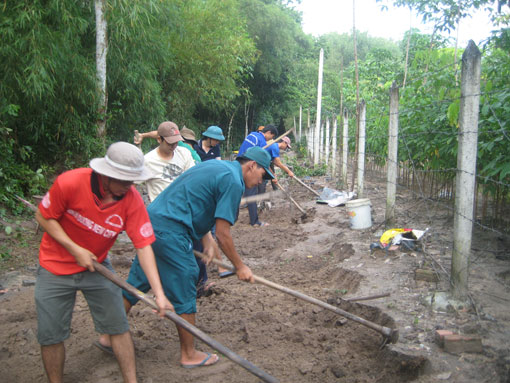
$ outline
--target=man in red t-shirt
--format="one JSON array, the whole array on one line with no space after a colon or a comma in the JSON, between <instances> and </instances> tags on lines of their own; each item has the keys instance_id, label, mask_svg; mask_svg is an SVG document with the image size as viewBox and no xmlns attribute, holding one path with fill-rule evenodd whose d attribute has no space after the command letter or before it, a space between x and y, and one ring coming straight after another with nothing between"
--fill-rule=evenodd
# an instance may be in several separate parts
<instances>
[{"instance_id":1,"label":"man in red t-shirt","mask_svg":"<svg viewBox=\"0 0 510 383\"><path fill-rule=\"evenodd\" d=\"M110 334L113 351L118 361L125 382L136 382L136 372L134 350L120 288L99 274L94 272L93 260L111 268L107 256L119 233L125 230L137 250L139 260L150 282L161 317L167 309L174 309L163 292L151 245L155 239L150 221L142 199L132 182L148 180L152 175L144 166L144 155L136 146L123 142L116 142L109 147L104 158L95 158L90 163L90 168L75 169L61 174L44 197L36 214L36 219L45 231L41 242L35 296L38 321L38 340L41 346L41 355L48 379L51 383L62 382L65 356L64 341L70 334L71 319L77 290L81 290L87 300L97 332Z\"/></svg>"}]
</instances>

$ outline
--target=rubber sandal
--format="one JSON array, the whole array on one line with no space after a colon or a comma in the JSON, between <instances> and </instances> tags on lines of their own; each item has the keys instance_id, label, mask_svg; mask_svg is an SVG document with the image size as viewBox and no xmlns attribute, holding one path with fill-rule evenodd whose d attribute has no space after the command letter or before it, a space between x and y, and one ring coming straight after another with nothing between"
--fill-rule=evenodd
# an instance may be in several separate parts
<instances>
[{"instance_id":1,"label":"rubber sandal","mask_svg":"<svg viewBox=\"0 0 510 383\"><path fill-rule=\"evenodd\" d=\"M110 354L110 355L114 355L114 353L112 347L108 346L106 346L102 345L99 341L96 341L92 344L104 352Z\"/></svg>"},{"instance_id":2,"label":"rubber sandal","mask_svg":"<svg viewBox=\"0 0 510 383\"><path fill-rule=\"evenodd\" d=\"M266 222L259 222L253 225L254 226L261 226L259 227L269 226L270 224Z\"/></svg>"},{"instance_id":3,"label":"rubber sandal","mask_svg":"<svg viewBox=\"0 0 510 383\"><path fill-rule=\"evenodd\" d=\"M212 295L214 291L215 282L210 282L205 285L203 284L199 287L197 289L197 298L204 297L208 297Z\"/></svg>"},{"instance_id":4,"label":"rubber sandal","mask_svg":"<svg viewBox=\"0 0 510 383\"><path fill-rule=\"evenodd\" d=\"M206 367L211 366L215 364L219 361L219 357L216 354L206 353L207 354L206 358L199 363L195 364L181 364L182 367L188 369L190 369L198 367ZM216 361L213 362L209 364L206 364L207 362L213 355L216 355L217 357Z\"/></svg>"}]
</instances>

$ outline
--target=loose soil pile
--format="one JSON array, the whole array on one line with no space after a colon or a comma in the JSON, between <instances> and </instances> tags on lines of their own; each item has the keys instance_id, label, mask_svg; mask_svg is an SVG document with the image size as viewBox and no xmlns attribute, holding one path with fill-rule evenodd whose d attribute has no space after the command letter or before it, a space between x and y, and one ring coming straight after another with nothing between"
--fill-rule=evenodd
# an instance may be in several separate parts
<instances>
[{"instance_id":1,"label":"loose soil pile","mask_svg":"<svg viewBox=\"0 0 510 383\"><path fill-rule=\"evenodd\" d=\"M378 332L319 307L259 284L252 285L238 281L235 277L219 279L214 266L209 269L209 280L216 282L213 294L198 300L197 326L213 338L282 382L509 382L510 298L510 258L507 244L492 233L477 233L470 273L471 294L475 304L444 312L436 312L422 302L431 292L448 290L447 272L450 264L452 219L439 205L421 204L405 195L398 196L398 227L431 228L423 242L423 251L408 252L370 253L369 244L378 240L383 227L378 225L384 220L385 190L376 184L369 184L365 192L372 202L373 228L360 231L351 230L345 208L315 204L315 196L297 183L283 183L307 212L307 219L283 196L273 199L273 208L260 212L261 219L271 224L265 227L250 227L246 208L241 210L239 220L233 228L234 240L240 254L256 275L329 303L382 326L399 329L400 337L398 343L380 348L383 338ZM9 291L0 297L0 375L5 382L44 382L45 378L36 337L36 316L31 283L34 279L37 251L30 247L22 249L28 267L3 274L0 281ZM260 380L224 356L215 366L190 370L179 367L179 342L173 321L158 318L148 307L140 303L131 310L130 321L137 357L139 382L256 382ZM79 293L73 317L72 334L66 345L65 381L69 382L106 383L122 381L116 360L91 345L97 338L86 302ZM483 337L484 353L455 355L447 354L434 343L434 330L443 328L462 333L475 333ZM126 278L134 252L126 238L120 238L111 252L112 263L119 274ZM436 268L441 278L437 283L415 281L414 272L417 267ZM372 295L389 291L390 297L350 304L345 298ZM315 190L325 186L335 188L334 182L316 178ZM197 349L215 351L197 340Z\"/></svg>"}]
</instances>

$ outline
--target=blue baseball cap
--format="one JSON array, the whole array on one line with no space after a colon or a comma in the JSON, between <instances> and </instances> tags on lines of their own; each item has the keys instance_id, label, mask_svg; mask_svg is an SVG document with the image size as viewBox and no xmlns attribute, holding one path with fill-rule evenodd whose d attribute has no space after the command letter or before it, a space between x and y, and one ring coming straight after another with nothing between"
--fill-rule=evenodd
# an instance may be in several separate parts
<instances>
[{"instance_id":1,"label":"blue baseball cap","mask_svg":"<svg viewBox=\"0 0 510 383\"><path fill-rule=\"evenodd\" d=\"M272 173L270 169L271 157L268 152L260 147L256 146L257 147L252 147L247 150L244 154L239 157L244 158L255 161L258 165L264 168L268 177L266 178L271 179L275 178L274 174Z\"/></svg>"},{"instance_id":2,"label":"blue baseball cap","mask_svg":"<svg viewBox=\"0 0 510 383\"><path fill-rule=\"evenodd\" d=\"M202 135L206 137L214 139L220 141L224 141L225 139L221 128L217 126L210 126Z\"/></svg>"}]
</instances>

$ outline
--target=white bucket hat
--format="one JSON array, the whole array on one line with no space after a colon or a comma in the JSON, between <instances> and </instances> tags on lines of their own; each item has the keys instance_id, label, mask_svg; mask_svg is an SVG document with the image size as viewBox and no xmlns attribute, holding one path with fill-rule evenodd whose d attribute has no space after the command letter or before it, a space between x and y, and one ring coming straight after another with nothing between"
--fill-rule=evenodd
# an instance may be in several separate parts
<instances>
[{"instance_id":1,"label":"white bucket hat","mask_svg":"<svg viewBox=\"0 0 510 383\"><path fill-rule=\"evenodd\" d=\"M117 142L110 145L104 158L95 158L90 161L90 167L97 173L116 179L126 181L144 181L152 177L153 175L148 169L144 167L144 156L140 149L133 145L126 142Z\"/></svg>"}]
</instances>

